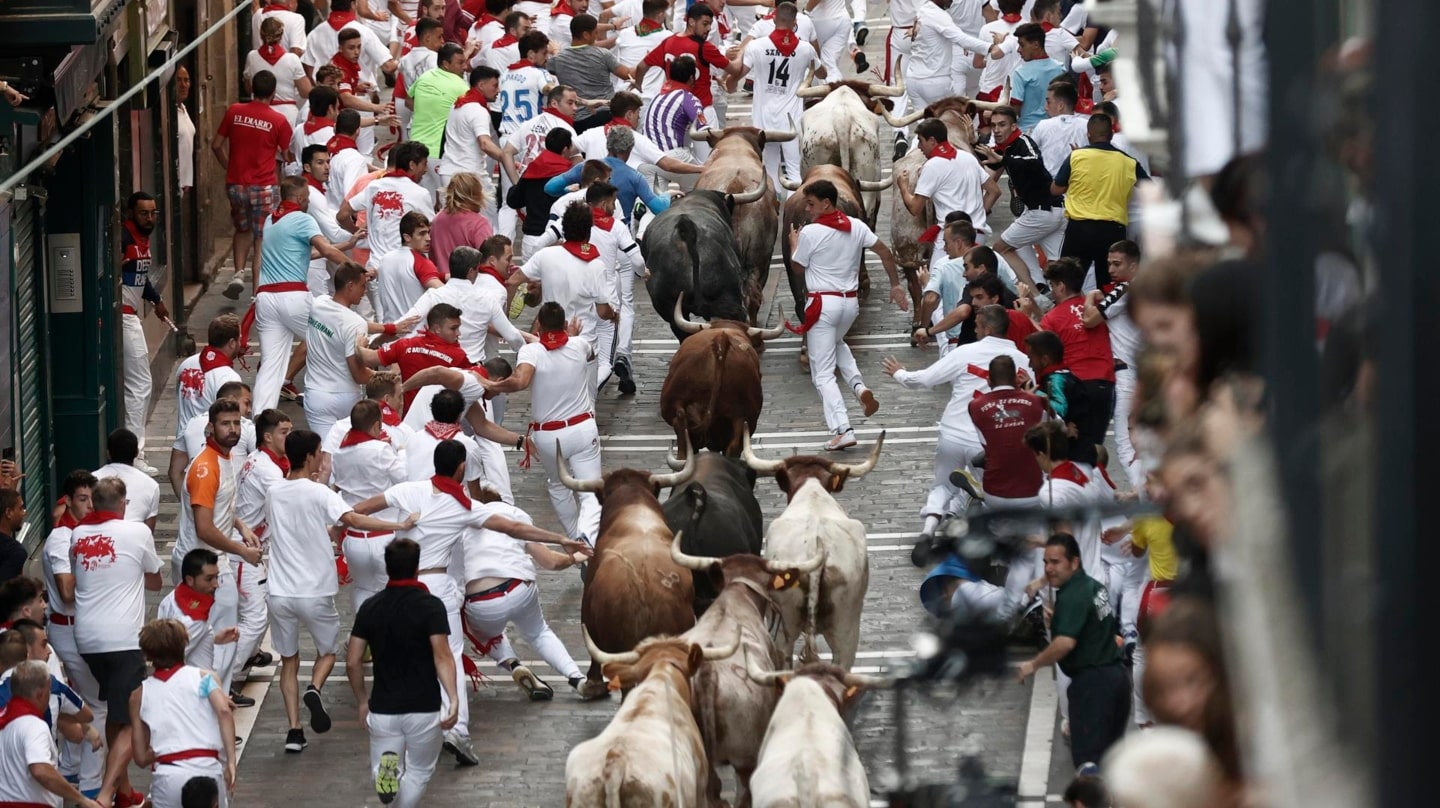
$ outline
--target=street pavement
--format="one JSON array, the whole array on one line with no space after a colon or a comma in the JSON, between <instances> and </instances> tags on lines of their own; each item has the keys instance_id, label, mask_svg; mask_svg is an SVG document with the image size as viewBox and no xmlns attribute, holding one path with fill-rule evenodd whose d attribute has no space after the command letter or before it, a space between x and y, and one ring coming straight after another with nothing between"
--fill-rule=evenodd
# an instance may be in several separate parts
<instances>
[{"instance_id":1,"label":"street pavement","mask_svg":"<svg viewBox=\"0 0 1440 808\"><path fill-rule=\"evenodd\" d=\"M882 403L878 414L866 420L852 401L850 414L861 444L846 454L852 462L863 458L882 429L889 432L877 470L848 484L836 499L866 527L871 578L862 620L858 673L885 673L914 656L910 639L926 619L916 592L924 573L908 560L931 473L937 421L950 390L906 392L882 374L881 360L892 353L912 369L936 360L935 352L908 347L909 316L884 300L883 291L866 299L849 340L866 381ZM564 803L564 760L572 746L601 732L617 709L618 699L584 704L512 630L512 638L526 664L557 688L553 703L531 703L487 658L480 662L487 681L470 692L472 736L482 764L458 769L445 754L427 792L428 803L482 806L556 806ZM990 776L1013 785L1022 780L1026 805L1057 801L1070 775L1069 756L1056 732L1053 677L1042 671L1038 685L1019 685L1009 676L907 694L907 758L913 774L923 781L953 781L961 755L976 755ZM300 756L283 753L287 724L273 669L253 670L244 689L259 705L236 712L242 743L236 801L259 808L297 804L377 805L369 772L367 739L347 684L343 656L323 692L335 724L325 736L306 731L311 746ZM638 393L621 397L613 384L602 390L597 406L606 470L622 467L661 470L674 433L658 417L658 397L675 341L638 284L635 365ZM755 448L764 457L818 451L826 436L818 396L799 362L799 339L788 335L770 343L762 358L765 398ZM854 737L877 799L893 780L895 729L893 692L868 693L851 718ZM541 604L552 627L584 670L587 664L578 618L582 584L576 571L540 574ZM149 425L149 462L165 469L175 425L174 372L163 383ZM511 468L516 499L545 528L558 529L538 464L529 471ZM249 306L248 295L237 303L221 297L218 283L200 300L190 318L192 332L200 334L213 315ZM175 537L178 502L165 481L156 539L164 558ZM773 479L761 478L756 489L767 523L784 509L785 499ZM887 20L874 18L867 52L873 65L881 63ZM775 284L783 278L776 249L763 316L775 322ZM748 123L750 98L737 92L730 100L729 123ZM528 416L528 397L512 395L508 419L512 428ZM308 635L302 646L302 680L307 680L315 654ZM1011 219L1004 197L990 220L998 233ZM347 627L352 615L350 592L342 591L336 602ZM882 121L882 154L888 177L891 134ZM884 290L883 272L871 255L872 288ZM888 195L888 191L877 231L888 240ZM298 427L305 422L300 407L283 403ZM788 288L781 283L780 303L793 316ZM726 795L733 795L733 776L725 772ZM1012 649L1012 663L1024 658L1024 649Z\"/></svg>"}]
</instances>

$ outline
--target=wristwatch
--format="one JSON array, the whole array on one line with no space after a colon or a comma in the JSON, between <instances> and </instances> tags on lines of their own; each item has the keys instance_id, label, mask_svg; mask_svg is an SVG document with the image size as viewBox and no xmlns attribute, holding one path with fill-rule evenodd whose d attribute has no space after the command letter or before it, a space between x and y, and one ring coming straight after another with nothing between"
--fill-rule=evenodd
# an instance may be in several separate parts
<instances>
[{"instance_id":1,"label":"wristwatch","mask_svg":"<svg viewBox=\"0 0 1440 808\"><path fill-rule=\"evenodd\" d=\"M516 451L523 451L525 446L525 436L521 435L518 439L515 447Z\"/></svg>"}]
</instances>

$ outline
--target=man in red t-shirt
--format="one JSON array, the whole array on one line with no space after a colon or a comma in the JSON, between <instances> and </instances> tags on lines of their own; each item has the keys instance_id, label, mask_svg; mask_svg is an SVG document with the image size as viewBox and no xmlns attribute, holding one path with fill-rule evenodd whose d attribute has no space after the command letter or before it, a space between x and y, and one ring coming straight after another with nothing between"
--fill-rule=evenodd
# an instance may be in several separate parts
<instances>
[{"instance_id":1,"label":"man in red t-shirt","mask_svg":"<svg viewBox=\"0 0 1440 808\"><path fill-rule=\"evenodd\" d=\"M414 335L381 346L377 353L378 364L397 365L403 382L422 370L431 367L469 368L471 364L465 352L458 344L462 311L452 305L439 302L429 310L426 319L426 328ZM404 411L408 411L419 390L407 390L404 394Z\"/></svg>"},{"instance_id":2,"label":"man in red t-shirt","mask_svg":"<svg viewBox=\"0 0 1440 808\"><path fill-rule=\"evenodd\" d=\"M692 90L701 105L704 119L709 125L717 129L725 127L725 121L715 111L710 68L714 67L728 73L738 75L743 66L738 60L733 64L708 38L715 21L715 11L703 2L698 2L686 12L686 33L672 35L649 53L638 65L632 82L636 92L642 88L645 74L651 68L659 68L668 75L669 64L683 54L695 58L696 70ZM710 149L703 141L692 144L697 158L703 161Z\"/></svg>"},{"instance_id":3,"label":"man in red t-shirt","mask_svg":"<svg viewBox=\"0 0 1440 808\"><path fill-rule=\"evenodd\" d=\"M978 311L988 305L996 305L1005 306L1008 293L1000 279L993 273L986 271L967 283L965 292L973 311ZM1025 338L1037 330L1035 324L1024 314L1012 308L1007 308L1010 325L1005 336L1014 342L1020 350L1025 351Z\"/></svg>"},{"instance_id":4,"label":"man in red t-shirt","mask_svg":"<svg viewBox=\"0 0 1440 808\"><path fill-rule=\"evenodd\" d=\"M1103 445L1114 407L1115 369L1108 328L1103 322L1092 329L1084 324L1085 299L1082 287L1087 270L1076 259L1062 258L1051 261L1044 271L1045 280L1050 284L1056 305L1041 319L1029 285L1021 285L1022 296L1016 306L1038 324L1039 328L1058 334L1064 349L1064 366L1077 380L1077 401L1071 402L1071 421L1075 423L1078 435L1072 444L1068 460L1093 467L1096 462L1098 446Z\"/></svg>"},{"instance_id":5,"label":"man in red t-shirt","mask_svg":"<svg viewBox=\"0 0 1440 808\"><path fill-rule=\"evenodd\" d=\"M276 87L276 78L269 70L256 72L251 81L252 102L231 104L211 145L214 154L226 171L227 190L235 233L232 245L232 253L237 280L243 272L253 252L257 273L264 222L280 204L277 159L290 161L289 146L293 132L288 118L271 105Z\"/></svg>"},{"instance_id":6,"label":"man in red t-shirt","mask_svg":"<svg viewBox=\"0 0 1440 808\"><path fill-rule=\"evenodd\" d=\"M1017 371L1013 357L1001 355L992 359L988 367L989 390L976 394L969 405L970 417L979 434L980 445L985 449L983 485L987 508L1026 507L1038 504L1037 494L1044 478L1024 440L1025 431L1045 418L1045 400L1040 396L1017 389Z\"/></svg>"}]
</instances>

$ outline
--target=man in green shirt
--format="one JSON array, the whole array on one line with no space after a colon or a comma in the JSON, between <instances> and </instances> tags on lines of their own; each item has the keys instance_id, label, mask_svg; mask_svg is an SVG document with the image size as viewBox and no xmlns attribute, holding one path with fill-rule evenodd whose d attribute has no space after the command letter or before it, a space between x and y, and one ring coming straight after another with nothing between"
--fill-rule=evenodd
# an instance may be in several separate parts
<instances>
[{"instance_id":1,"label":"man in green shirt","mask_svg":"<svg viewBox=\"0 0 1440 808\"><path fill-rule=\"evenodd\" d=\"M437 66L421 75L412 86L407 88L413 112L411 122L411 139L425 144L431 155L440 156L444 138L445 125L457 99L470 89L466 76L468 65L464 51L459 45L448 43L440 48L437 57Z\"/></svg>"},{"instance_id":2,"label":"man in green shirt","mask_svg":"<svg viewBox=\"0 0 1440 808\"><path fill-rule=\"evenodd\" d=\"M1056 533L1047 541L1044 553L1045 578L1055 592L1050 644L1032 659L1021 664L1017 675L1021 684L1039 668L1058 663L1061 673L1070 679L1068 690L1072 761L1079 769L1098 763L1110 746L1123 736L1129 720L1131 685L1117 639L1117 620L1105 586L1082 570L1078 541L1068 533Z\"/></svg>"}]
</instances>

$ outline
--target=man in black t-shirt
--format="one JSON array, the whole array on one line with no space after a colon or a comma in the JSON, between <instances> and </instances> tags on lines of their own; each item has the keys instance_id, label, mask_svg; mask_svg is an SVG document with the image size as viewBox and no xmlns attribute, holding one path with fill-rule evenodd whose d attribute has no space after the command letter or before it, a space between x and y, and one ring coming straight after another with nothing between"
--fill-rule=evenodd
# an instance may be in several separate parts
<instances>
[{"instance_id":1,"label":"man in black t-shirt","mask_svg":"<svg viewBox=\"0 0 1440 808\"><path fill-rule=\"evenodd\" d=\"M419 804L437 763L442 746L442 732L453 727L459 717L454 664L448 641L449 627L444 603L417 580L420 545L409 539L395 539L384 549L388 580L385 590L367 600L356 614L347 652L347 676L360 708L360 716L370 732L371 767L375 777L375 789L382 803L410 808ZM374 691L367 699L363 659L368 644L373 661ZM447 690L449 712L442 716L441 685Z\"/></svg>"}]
</instances>

